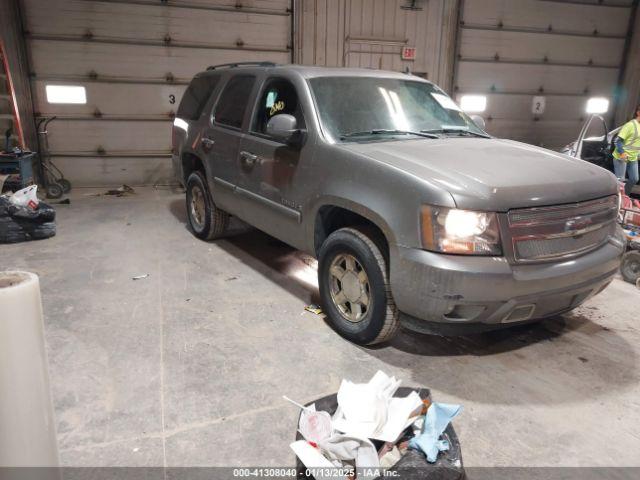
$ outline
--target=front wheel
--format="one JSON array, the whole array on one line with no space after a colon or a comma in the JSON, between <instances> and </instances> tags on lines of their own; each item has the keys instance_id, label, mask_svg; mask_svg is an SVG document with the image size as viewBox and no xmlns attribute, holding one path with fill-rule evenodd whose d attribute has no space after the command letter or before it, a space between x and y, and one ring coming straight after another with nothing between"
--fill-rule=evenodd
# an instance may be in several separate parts
<instances>
[{"instance_id":1,"label":"front wheel","mask_svg":"<svg viewBox=\"0 0 640 480\"><path fill-rule=\"evenodd\" d=\"M398 311L391 293L386 261L380 249L368 234L358 228L343 228L332 233L323 244L319 252L318 279L320 295L324 310L336 331L345 338L357 344L368 345L384 342L394 336L399 327Z\"/></svg>"},{"instance_id":2,"label":"front wheel","mask_svg":"<svg viewBox=\"0 0 640 480\"><path fill-rule=\"evenodd\" d=\"M204 240L209 240L221 237L227 228L229 221L229 217L228 213L218 208L211 199L206 183L204 175L199 171L195 171L189 175L187 180L186 199L187 215L191 229L195 236Z\"/></svg>"}]
</instances>

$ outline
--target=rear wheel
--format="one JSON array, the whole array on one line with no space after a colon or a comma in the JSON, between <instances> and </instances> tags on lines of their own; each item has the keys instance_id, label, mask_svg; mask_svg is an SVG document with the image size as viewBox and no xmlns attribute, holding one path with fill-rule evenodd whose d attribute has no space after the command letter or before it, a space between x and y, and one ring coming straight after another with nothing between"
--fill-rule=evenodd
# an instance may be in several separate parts
<instances>
[{"instance_id":1,"label":"rear wheel","mask_svg":"<svg viewBox=\"0 0 640 480\"><path fill-rule=\"evenodd\" d=\"M65 178L61 178L57 180L57 182L61 187L63 191L64 195L70 192L72 188L71 182Z\"/></svg>"},{"instance_id":2,"label":"rear wheel","mask_svg":"<svg viewBox=\"0 0 640 480\"><path fill-rule=\"evenodd\" d=\"M398 311L392 296L388 276L387 263L380 249L372 240L372 236L357 228L344 228L333 232L326 240L319 251L318 277L319 287L323 308L336 331L349 340L361 345L381 343L393 337L399 328Z\"/></svg>"},{"instance_id":3,"label":"rear wheel","mask_svg":"<svg viewBox=\"0 0 640 480\"><path fill-rule=\"evenodd\" d=\"M188 176L186 192L186 201L187 213L191 229L195 236L202 239L207 240L218 238L224 233L227 228L229 221L229 215L215 206L207 187L204 175L200 171L195 171Z\"/></svg>"},{"instance_id":4,"label":"rear wheel","mask_svg":"<svg viewBox=\"0 0 640 480\"><path fill-rule=\"evenodd\" d=\"M63 187L59 184L55 182L54 182L47 184L46 190L46 194L47 198L53 199L57 199L62 197L63 195Z\"/></svg>"},{"instance_id":5,"label":"rear wheel","mask_svg":"<svg viewBox=\"0 0 640 480\"><path fill-rule=\"evenodd\" d=\"M640 251L628 251L623 257L620 269L623 277L625 281L635 284L640 278Z\"/></svg>"}]
</instances>

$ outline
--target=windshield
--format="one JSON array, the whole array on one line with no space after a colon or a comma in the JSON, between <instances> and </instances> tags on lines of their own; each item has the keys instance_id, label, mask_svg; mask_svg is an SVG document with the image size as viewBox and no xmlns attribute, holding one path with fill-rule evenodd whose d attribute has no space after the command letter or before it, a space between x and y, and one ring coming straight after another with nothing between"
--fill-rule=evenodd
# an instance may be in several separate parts
<instances>
[{"instance_id":1,"label":"windshield","mask_svg":"<svg viewBox=\"0 0 640 480\"><path fill-rule=\"evenodd\" d=\"M318 77L310 80L323 128L334 140L347 141L377 140L405 138L409 135L417 135L421 132L449 136L487 136L450 98L434 85L424 82L400 79L371 77Z\"/></svg>"}]
</instances>

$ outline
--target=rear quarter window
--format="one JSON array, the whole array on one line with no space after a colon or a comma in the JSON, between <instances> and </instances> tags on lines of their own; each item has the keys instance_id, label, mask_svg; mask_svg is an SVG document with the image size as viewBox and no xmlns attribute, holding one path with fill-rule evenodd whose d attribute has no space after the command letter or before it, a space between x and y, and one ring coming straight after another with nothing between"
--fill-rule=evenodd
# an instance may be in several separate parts
<instances>
[{"instance_id":1,"label":"rear quarter window","mask_svg":"<svg viewBox=\"0 0 640 480\"><path fill-rule=\"evenodd\" d=\"M204 76L194 78L185 92L178 109L177 117L193 120L197 120L200 116L210 96L220 80L220 76Z\"/></svg>"},{"instance_id":2,"label":"rear quarter window","mask_svg":"<svg viewBox=\"0 0 640 480\"><path fill-rule=\"evenodd\" d=\"M230 79L226 85L214 110L214 119L215 123L229 126L237 128L241 128L244 116L255 80L255 76L245 75L239 75Z\"/></svg>"}]
</instances>

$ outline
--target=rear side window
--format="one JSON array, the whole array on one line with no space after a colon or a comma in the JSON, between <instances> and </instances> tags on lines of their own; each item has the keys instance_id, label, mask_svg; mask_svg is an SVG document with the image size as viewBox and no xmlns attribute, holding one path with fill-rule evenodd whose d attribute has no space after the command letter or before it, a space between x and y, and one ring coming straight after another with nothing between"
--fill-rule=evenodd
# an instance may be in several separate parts
<instances>
[{"instance_id":1,"label":"rear side window","mask_svg":"<svg viewBox=\"0 0 640 480\"><path fill-rule=\"evenodd\" d=\"M182 99L177 112L177 117L193 120L197 120L200 116L208 100L219 81L220 76L203 76L194 78L189 85Z\"/></svg>"},{"instance_id":2,"label":"rear side window","mask_svg":"<svg viewBox=\"0 0 640 480\"><path fill-rule=\"evenodd\" d=\"M214 119L215 123L240 128L255 80L255 76L240 75L230 79L223 91L214 111Z\"/></svg>"}]
</instances>

